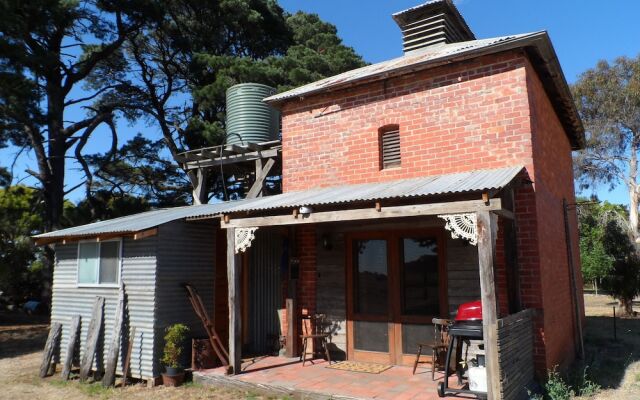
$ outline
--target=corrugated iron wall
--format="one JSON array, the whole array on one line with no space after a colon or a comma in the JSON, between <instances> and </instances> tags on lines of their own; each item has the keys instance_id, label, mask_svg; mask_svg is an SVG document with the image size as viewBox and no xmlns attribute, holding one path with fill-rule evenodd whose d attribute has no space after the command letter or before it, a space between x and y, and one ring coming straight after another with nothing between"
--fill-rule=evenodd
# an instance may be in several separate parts
<instances>
[{"instance_id":1,"label":"corrugated iron wall","mask_svg":"<svg viewBox=\"0 0 640 400\"><path fill-rule=\"evenodd\" d=\"M272 353L275 349L276 341L280 333L280 325L277 310L282 307L281 276L280 272L283 249L283 239L280 233L272 229L263 228L256 231L256 238L250 248L248 275L249 304L248 313L248 330L249 352L256 354L263 354Z\"/></svg>"},{"instance_id":2,"label":"corrugated iron wall","mask_svg":"<svg viewBox=\"0 0 640 400\"><path fill-rule=\"evenodd\" d=\"M189 282L196 286L209 313L213 313L215 261L215 227L213 221L192 222L177 221L160 226L158 236L135 241L129 238L123 239L122 280L126 286L128 308L126 320L129 326L136 326L136 332L130 368L133 377L146 379L159 376L162 368L159 361L164 344L164 328L173 323L182 322L191 327L193 336L206 336L201 323L195 314L180 283ZM118 288L77 287L77 243L56 246L56 264L54 270L51 320L63 324L62 342L59 359L65 360L70 321L74 315L81 314L81 349L84 349L93 304L96 297L101 296L105 298L103 334L99 341L100 352L94 365L101 370L109 347L103 344L110 342L118 296ZM120 374L125 351L124 344L121 349L117 370ZM190 346L185 352L185 365L189 366Z\"/></svg>"},{"instance_id":3,"label":"corrugated iron wall","mask_svg":"<svg viewBox=\"0 0 640 400\"><path fill-rule=\"evenodd\" d=\"M215 224L213 220L191 222L177 221L162 225L159 229L158 238L158 267L156 317L156 354L158 361L161 357L164 345L164 331L167 326L176 323L183 323L191 328L190 337L207 337L201 321L196 315L186 295L182 283L189 283L196 287L208 312L209 316L213 319L216 251ZM190 357L191 349L189 343L183 354L183 365L190 366ZM158 362L155 369L156 374L162 373L162 367Z\"/></svg>"},{"instance_id":4,"label":"corrugated iron wall","mask_svg":"<svg viewBox=\"0 0 640 400\"><path fill-rule=\"evenodd\" d=\"M131 362L131 375L137 378L153 378L154 330L156 267L156 236L144 239L136 241L127 238L123 239L123 253L122 278L126 285L126 291L128 298L128 323L137 327ZM57 245L55 249L56 255L56 263L53 276L53 292L51 318L52 322L60 322L63 327L59 358L64 360L66 356L66 348L69 337L69 324L74 315L81 315L81 352L84 348L94 300L98 295L105 298L103 338L99 341L103 356L96 357L96 365L103 369L103 361L108 351L104 343L109 343L113 329L113 323L118 297L118 288L77 287L77 243L64 245ZM117 370L121 372L120 357Z\"/></svg>"}]
</instances>

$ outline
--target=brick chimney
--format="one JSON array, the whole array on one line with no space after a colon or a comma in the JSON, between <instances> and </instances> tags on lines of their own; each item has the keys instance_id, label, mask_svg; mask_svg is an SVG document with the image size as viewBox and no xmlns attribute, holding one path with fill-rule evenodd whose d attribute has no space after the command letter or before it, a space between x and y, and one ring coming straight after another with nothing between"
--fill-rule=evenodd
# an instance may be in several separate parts
<instances>
[{"instance_id":1,"label":"brick chimney","mask_svg":"<svg viewBox=\"0 0 640 400\"><path fill-rule=\"evenodd\" d=\"M412 8L393 14L393 18L400 28L403 35L403 50L406 55L418 50L441 44L460 42L472 40L476 38L451 0L434 0Z\"/></svg>"}]
</instances>

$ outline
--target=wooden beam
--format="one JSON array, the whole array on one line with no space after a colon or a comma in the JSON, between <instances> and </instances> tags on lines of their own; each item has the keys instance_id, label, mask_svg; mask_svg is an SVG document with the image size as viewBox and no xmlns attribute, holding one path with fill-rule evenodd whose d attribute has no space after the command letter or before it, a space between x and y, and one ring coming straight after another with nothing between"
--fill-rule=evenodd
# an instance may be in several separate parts
<instances>
[{"instance_id":1,"label":"wooden beam","mask_svg":"<svg viewBox=\"0 0 640 400\"><path fill-rule=\"evenodd\" d=\"M478 211L477 216L478 253L481 295L483 332L486 357L488 400L498 400L500 395L500 380L498 362L497 333L496 326L498 314L498 306L496 293L494 264L497 232L497 215L486 211Z\"/></svg>"},{"instance_id":2,"label":"wooden beam","mask_svg":"<svg viewBox=\"0 0 640 400\"><path fill-rule=\"evenodd\" d=\"M487 203L488 205L489 201L489 193L487 192L483 192L482 194L482 198L483 202Z\"/></svg>"},{"instance_id":3,"label":"wooden beam","mask_svg":"<svg viewBox=\"0 0 640 400\"><path fill-rule=\"evenodd\" d=\"M150 229L138 232L133 235L134 240L139 240L157 235L158 234L158 230L157 228L154 228Z\"/></svg>"},{"instance_id":4,"label":"wooden beam","mask_svg":"<svg viewBox=\"0 0 640 400\"><path fill-rule=\"evenodd\" d=\"M209 159L200 161L190 161L185 164L185 169L190 170L200 168L214 167L216 166L232 164L241 162L250 161L261 158L273 158L278 156L281 151L281 148L274 148L265 150L236 155L230 155L225 157L217 158L213 160Z\"/></svg>"},{"instance_id":5,"label":"wooden beam","mask_svg":"<svg viewBox=\"0 0 640 400\"><path fill-rule=\"evenodd\" d=\"M81 315L74 315L71 321L69 332L69 338L67 346L63 368L61 376L64 381L69 379L74 357L80 328Z\"/></svg>"},{"instance_id":6,"label":"wooden beam","mask_svg":"<svg viewBox=\"0 0 640 400\"><path fill-rule=\"evenodd\" d=\"M246 198L255 198L259 196L262 192L264 186L264 182L275 163L275 158L269 158L264 166L258 171L256 171L256 178L251 188L247 194Z\"/></svg>"},{"instance_id":7,"label":"wooden beam","mask_svg":"<svg viewBox=\"0 0 640 400\"><path fill-rule=\"evenodd\" d=\"M497 210L493 211L494 213L499 215L504 218L510 220L514 220L515 218L514 214L513 212L506 209L500 209L502 210Z\"/></svg>"},{"instance_id":8,"label":"wooden beam","mask_svg":"<svg viewBox=\"0 0 640 400\"><path fill-rule=\"evenodd\" d=\"M87 337L85 343L85 350L81 362L79 379L82 382L86 380L91 370L100 334L103 319L104 297L96 297L92 312L92 317L88 329Z\"/></svg>"},{"instance_id":9,"label":"wooden beam","mask_svg":"<svg viewBox=\"0 0 640 400\"><path fill-rule=\"evenodd\" d=\"M48 336L43 353L43 360L41 365L39 374L40 378L44 378L49 375L49 372L52 367L54 353L59 344L62 332L62 324L58 322L52 322Z\"/></svg>"},{"instance_id":10,"label":"wooden beam","mask_svg":"<svg viewBox=\"0 0 640 400\"><path fill-rule=\"evenodd\" d=\"M113 328L110 344L106 360L106 366L104 375L102 381L102 386L107 387L114 386L115 382L117 363L120 352L120 346L123 322L124 321L125 299L125 290L124 283L121 281Z\"/></svg>"},{"instance_id":11,"label":"wooden beam","mask_svg":"<svg viewBox=\"0 0 640 400\"><path fill-rule=\"evenodd\" d=\"M226 150L235 153L240 154L244 154L252 151L253 150L247 147L234 144L229 144L227 145L226 146Z\"/></svg>"},{"instance_id":12,"label":"wooden beam","mask_svg":"<svg viewBox=\"0 0 640 400\"><path fill-rule=\"evenodd\" d=\"M136 327L131 325L127 349L123 367L122 365L123 372L121 387L123 388L126 386L129 373L134 342L135 342L135 337Z\"/></svg>"},{"instance_id":13,"label":"wooden beam","mask_svg":"<svg viewBox=\"0 0 640 400\"><path fill-rule=\"evenodd\" d=\"M227 229L227 268L228 290L229 320L229 356L230 372L238 375L241 371L241 334L242 328L241 323L242 319L241 310L242 312L241 295L241 260L239 256L235 254L235 229Z\"/></svg>"},{"instance_id":14,"label":"wooden beam","mask_svg":"<svg viewBox=\"0 0 640 400\"><path fill-rule=\"evenodd\" d=\"M250 142L248 142L247 144L246 142L246 147L251 150L255 151L259 151L264 149L265 147L264 145Z\"/></svg>"},{"instance_id":15,"label":"wooden beam","mask_svg":"<svg viewBox=\"0 0 640 400\"><path fill-rule=\"evenodd\" d=\"M295 300L292 298L287 298L285 301L286 306L286 310L287 328L285 345L286 347L286 357L292 358L297 356L296 351L297 336L295 335L297 319L296 316L297 308L295 304Z\"/></svg>"},{"instance_id":16,"label":"wooden beam","mask_svg":"<svg viewBox=\"0 0 640 400\"><path fill-rule=\"evenodd\" d=\"M281 225L285 225L363 220L423 216L483 211L496 211L501 210L501 199L491 199L489 206L480 200L475 200L441 203L385 207L378 211L374 208L318 212L303 216L297 214L295 208L293 215L282 215L261 217L235 218L230 217L229 222L222 220L221 228L255 227Z\"/></svg>"}]
</instances>

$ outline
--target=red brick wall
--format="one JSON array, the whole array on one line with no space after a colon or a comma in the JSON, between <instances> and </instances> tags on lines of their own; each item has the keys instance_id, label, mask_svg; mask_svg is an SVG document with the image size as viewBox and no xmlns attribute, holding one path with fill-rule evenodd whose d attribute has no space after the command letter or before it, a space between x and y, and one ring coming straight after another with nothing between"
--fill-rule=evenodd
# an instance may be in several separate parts
<instances>
[{"instance_id":1,"label":"red brick wall","mask_svg":"<svg viewBox=\"0 0 640 400\"><path fill-rule=\"evenodd\" d=\"M331 93L288 102L283 107L283 188L284 192L351 183L364 183L518 165L526 166L526 177L535 182L517 189L516 210L521 293L524 307L544 310L535 322L536 366L539 373L572 357L571 306L567 283L568 276L562 214L562 196L573 202L573 187L570 145L532 67L523 53L514 51L368 84ZM315 311L315 234L312 226L299 230L301 286L299 305ZM391 124L399 124L402 166L390 169L380 169L378 128ZM503 315L507 307L503 247L499 237L497 272L500 310Z\"/></svg>"},{"instance_id":2,"label":"red brick wall","mask_svg":"<svg viewBox=\"0 0 640 400\"><path fill-rule=\"evenodd\" d=\"M528 65L527 83L530 101L533 144L535 193L538 223L540 270L544 317L544 333L547 367L557 365L566 366L574 357L575 314L571 291L571 285L566 243L563 204L563 197L570 204L575 203L571 150L571 145L540 81L532 66ZM577 223L575 211L570 211L570 226L573 248L574 268L580 272ZM582 309L582 279L578 276L578 298Z\"/></svg>"},{"instance_id":3,"label":"red brick wall","mask_svg":"<svg viewBox=\"0 0 640 400\"><path fill-rule=\"evenodd\" d=\"M375 83L330 94L287 103L283 109L283 188L285 192L323 186L391 180L395 179L517 165L532 165L528 102L526 87L525 59L519 53L509 53L500 56L486 57L454 67L449 66ZM400 128L402 165L398 168L380 170L378 128L390 124L398 124Z\"/></svg>"}]
</instances>

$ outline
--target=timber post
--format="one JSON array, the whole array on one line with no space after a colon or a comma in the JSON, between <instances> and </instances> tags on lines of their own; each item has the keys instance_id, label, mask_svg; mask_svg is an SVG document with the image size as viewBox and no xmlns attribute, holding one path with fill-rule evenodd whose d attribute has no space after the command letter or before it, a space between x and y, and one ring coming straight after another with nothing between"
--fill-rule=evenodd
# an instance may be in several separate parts
<instances>
[{"instance_id":1,"label":"timber post","mask_svg":"<svg viewBox=\"0 0 640 400\"><path fill-rule=\"evenodd\" d=\"M500 381L498 357L496 325L498 313L495 283L495 274L494 265L497 231L497 215L488 211L478 211L477 216L477 224L478 252L481 294L483 331L486 358L487 378L487 400L496 400L500 398Z\"/></svg>"},{"instance_id":2,"label":"timber post","mask_svg":"<svg viewBox=\"0 0 640 400\"><path fill-rule=\"evenodd\" d=\"M236 229L232 228L227 230L227 266L228 288L229 316L229 361L230 369L232 374L239 374L241 371L241 334L242 328L241 324L242 320L241 309L241 263L239 255L236 252Z\"/></svg>"}]
</instances>

